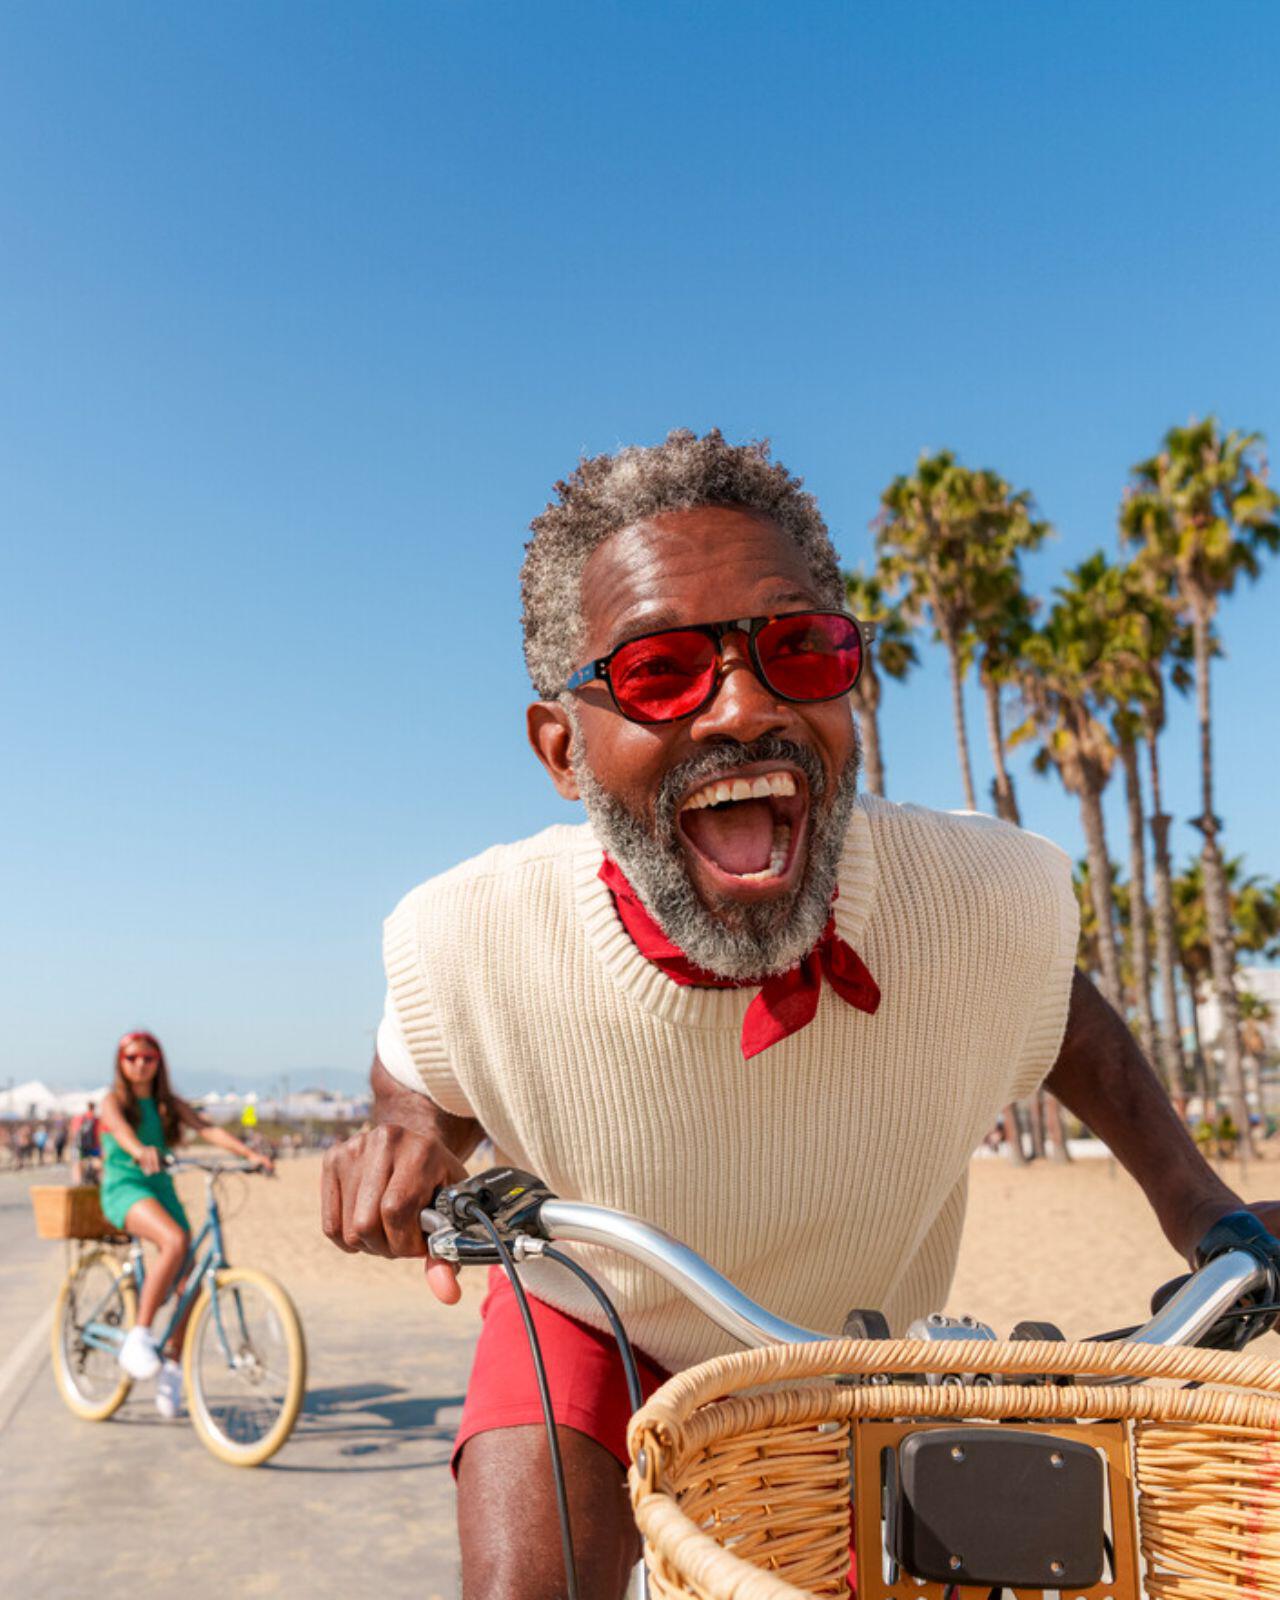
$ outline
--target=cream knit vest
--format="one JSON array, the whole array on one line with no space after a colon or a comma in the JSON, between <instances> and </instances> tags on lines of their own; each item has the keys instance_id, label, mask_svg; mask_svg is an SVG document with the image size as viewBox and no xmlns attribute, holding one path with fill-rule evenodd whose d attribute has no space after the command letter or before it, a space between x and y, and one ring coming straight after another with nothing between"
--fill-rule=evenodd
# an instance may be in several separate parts
<instances>
[{"instance_id":1,"label":"cream knit vest","mask_svg":"<svg viewBox=\"0 0 1280 1600\"><path fill-rule=\"evenodd\" d=\"M846 1005L826 985L813 1023L747 1063L739 1050L740 1023L755 990L709 990L676 985L636 951L597 875L602 853L588 827L555 827L514 845L496 847L411 891L386 922L384 951L391 997L425 1091L446 1110L479 1118L504 1160L540 1175L558 1195L624 1209L672 1231L777 1315L836 1335L850 1307L881 1308L895 1329L944 1303L959 1246L969 1157L1006 1103L1033 1090L1053 1066L1065 1028L1078 921L1067 857L1041 838L976 814L942 814L861 796L846 841L835 913L838 931L865 959L883 994L874 1017ZM611 1292L638 1347L672 1371L737 1346L651 1273L602 1248L574 1247ZM569 1274L550 1262L529 1262L521 1271L537 1296L599 1327L595 1304Z\"/></svg>"}]
</instances>

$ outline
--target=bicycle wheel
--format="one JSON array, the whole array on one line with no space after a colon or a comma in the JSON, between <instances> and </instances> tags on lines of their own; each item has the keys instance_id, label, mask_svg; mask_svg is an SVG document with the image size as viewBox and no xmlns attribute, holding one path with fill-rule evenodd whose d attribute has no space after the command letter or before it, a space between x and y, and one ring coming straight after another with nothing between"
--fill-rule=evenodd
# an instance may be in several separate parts
<instances>
[{"instance_id":1,"label":"bicycle wheel","mask_svg":"<svg viewBox=\"0 0 1280 1600\"><path fill-rule=\"evenodd\" d=\"M270 1277L253 1269L229 1268L218 1271L212 1290L206 1283L191 1319L184 1344L184 1370L187 1399L192 1421L200 1440L220 1461L239 1466L257 1466L271 1457L287 1439L300 1409L305 1386L305 1345L298 1316L285 1290Z\"/></svg>"},{"instance_id":2,"label":"bicycle wheel","mask_svg":"<svg viewBox=\"0 0 1280 1600\"><path fill-rule=\"evenodd\" d=\"M124 1403L133 1382L118 1364L115 1350L85 1342L86 1323L126 1333L136 1319L136 1292L132 1279L123 1271L120 1261L108 1251L96 1248L84 1254L71 1269L61 1287L55 1304L51 1334L53 1374L61 1397L72 1412L86 1421L105 1421Z\"/></svg>"}]
</instances>

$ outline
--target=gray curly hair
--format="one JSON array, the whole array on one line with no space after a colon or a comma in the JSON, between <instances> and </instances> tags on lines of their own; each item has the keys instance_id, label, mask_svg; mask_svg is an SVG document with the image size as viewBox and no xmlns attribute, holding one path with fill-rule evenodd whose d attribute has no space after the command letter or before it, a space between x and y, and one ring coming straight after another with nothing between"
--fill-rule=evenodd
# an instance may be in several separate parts
<instances>
[{"instance_id":1,"label":"gray curly hair","mask_svg":"<svg viewBox=\"0 0 1280 1600\"><path fill-rule=\"evenodd\" d=\"M536 693L546 701L558 698L569 675L582 663L581 576L589 554L613 532L656 514L710 504L739 506L771 518L795 541L807 564L819 599L824 605L842 606L843 590L837 554L815 499L784 466L771 460L768 440L731 447L716 428L699 438L691 430L673 430L660 446L629 446L614 454L582 459L571 476L555 485L556 498L532 523L521 575L525 661Z\"/></svg>"}]
</instances>

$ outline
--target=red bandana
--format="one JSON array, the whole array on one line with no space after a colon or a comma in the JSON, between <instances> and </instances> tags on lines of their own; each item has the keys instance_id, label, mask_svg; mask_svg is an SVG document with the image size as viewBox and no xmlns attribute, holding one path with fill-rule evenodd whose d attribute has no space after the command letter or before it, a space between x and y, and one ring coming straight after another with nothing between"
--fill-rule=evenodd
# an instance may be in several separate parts
<instances>
[{"instance_id":1,"label":"red bandana","mask_svg":"<svg viewBox=\"0 0 1280 1600\"><path fill-rule=\"evenodd\" d=\"M744 1018L741 1042L744 1059L749 1059L806 1026L816 1014L823 976L847 1004L873 1015L881 999L878 985L857 953L837 935L832 915L811 952L795 967L764 979ZM669 940L647 911L617 864L606 854L598 876L611 892L620 919L641 954L679 985L721 988L751 987L759 980L728 980L703 971Z\"/></svg>"}]
</instances>

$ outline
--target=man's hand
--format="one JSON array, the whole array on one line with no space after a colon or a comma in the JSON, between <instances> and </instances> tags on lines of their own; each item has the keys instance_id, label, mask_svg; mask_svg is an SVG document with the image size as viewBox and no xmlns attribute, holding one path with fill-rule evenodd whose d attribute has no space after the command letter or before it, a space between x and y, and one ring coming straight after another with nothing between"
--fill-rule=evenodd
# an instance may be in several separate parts
<instances>
[{"instance_id":1,"label":"man's hand","mask_svg":"<svg viewBox=\"0 0 1280 1600\"><path fill-rule=\"evenodd\" d=\"M371 1076L378 1125L328 1150L323 1165L321 1200L324 1233L341 1249L390 1257L427 1256L426 1243L419 1224L419 1214L440 1187L459 1181L467 1175L462 1158L477 1144L481 1130L475 1121L449 1115L422 1094L414 1094L395 1081L376 1058ZM461 1298L453 1265L429 1258L426 1271L428 1285L439 1300L452 1305Z\"/></svg>"},{"instance_id":2,"label":"man's hand","mask_svg":"<svg viewBox=\"0 0 1280 1600\"><path fill-rule=\"evenodd\" d=\"M1192 1249L1198 1244L1220 1218L1234 1211L1245 1210L1254 1215L1275 1238L1280 1239L1280 1201L1262 1201L1250 1203L1239 1201L1234 1204L1218 1201L1201 1205L1193 1214L1189 1227L1194 1236Z\"/></svg>"}]
</instances>

